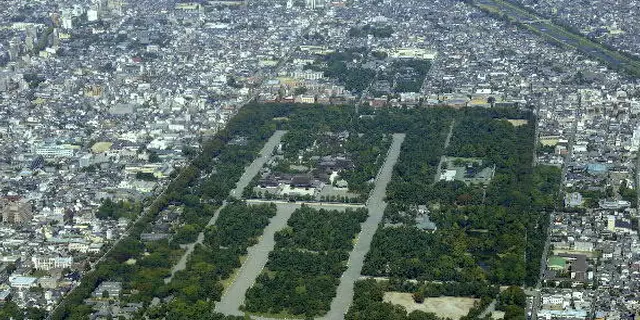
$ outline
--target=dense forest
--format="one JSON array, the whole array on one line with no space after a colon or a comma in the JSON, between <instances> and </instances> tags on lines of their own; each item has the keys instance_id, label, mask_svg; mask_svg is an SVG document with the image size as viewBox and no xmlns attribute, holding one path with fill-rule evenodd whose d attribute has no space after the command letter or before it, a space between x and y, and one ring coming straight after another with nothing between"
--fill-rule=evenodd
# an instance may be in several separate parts
<instances>
[{"instance_id":1,"label":"dense forest","mask_svg":"<svg viewBox=\"0 0 640 320\"><path fill-rule=\"evenodd\" d=\"M373 37L382 38L387 38L391 37L394 31L391 26L377 26L366 25L359 27L352 27L347 34L351 37L360 38L366 37L371 34Z\"/></svg>"},{"instance_id":2,"label":"dense forest","mask_svg":"<svg viewBox=\"0 0 640 320\"><path fill-rule=\"evenodd\" d=\"M376 76L376 71L371 68L366 68L361 65L373 55L369 49L362 47L360 48L350 48L325 55L314 63L306 66L306 68L324 72L325 77L338 79L345 87L345 89L354 92L361 92L366 89ZM392 30L388 28L381 29L368 29L363 32L376 32L382 35L387 33ZM359 28L354 30L358 35L364 31ZM354 64L353 61L357 61L360 63Z\"/></svg>"},{"instance_id":3,"label":"dense forest","mask_svg":"<svg viewBox=\"0 0 640 320\"><path fill-rule=\"evenodd\" d=\"M353 239L360 230L360 224L368 217L365 209L340 211L334 210L315 210L307 206L303 206L293 213L286 228L276 234L276 248L270 255L265 270L258 278L255 285L247 292L244 309L250 312L302 316L311 317L324 314L328 311L331 300L334 296L341 275L346 268L346 261L353 246Z\"/></svg>"},{"instance_id":4,"label":"dense forest","mask_svg":"<svg viewBox=\"0 0 640 320\"><path fill-rule=\"evenodd\" d=\"M165 285L164 280L176 260L169 258L169 252L148 252L149 247L157 246L159 248L165 247L158 242L145 243L147 255L138 263L140 269L129 278L112 277L112 280L124 281L126 291L133 293L127 296L124 300L150 302L153 297L164 298L172 295L173 299L169 304L149 309L146 315L151 319L163 319L164 315L179 319L184 319L192 313L191 307L196 307L208 310L211 314L213 305L208 300L218 301L221 296L223 288L221 282L230 277L234 270L240 266L240 257L245 255L248 247L255 244L263 229L268 223L269 218L275 215L275 205L263 205L251 206L238 201L228 205L222 210L217 224L206 230L204 244L196 246L188 262L185 270L177 272L171 282Z\"/></svg>"},{"instance_id":5,"label":"dense forest","mask_svg":"<svg viewBox=\"0 0 640 320\"><path fill-rule=\"evenodd\" d=\"M362 274L408 279L453 281L488 288L498 284L509 285L533 284L537 280L549 213L558 203L559 169L532 165L535 120L529 113L511 109L369 109L364 105L357 116L352 106L335 106L272 104L249 104L241 109L224 130L204 142L198 155L176 175L160 198L133 205L105 201L98 213L105 219L141 216L127 234L95 268L84 275L81 284L65 298L51 319L84 319L93 311L83 302L102 281L122 281L124 288L123 302L148 302L155 298L174 297L171 301L144 310L151 319L226 319L213 314L213 305L220 297L224 282L240 264L240 258L255 241L276 210L271 206L252 207L242 202L231 203L222 211L216 224L205 230L207 222L224 202L245 168L276 129L288 130L302 135L323 132L354 132L353 151L374 144L378 149L360 155L361 171L344 175L355 188L360 184L364 192L370 176L378 170L379 164L370 161L387 147L375 145L390 133L403 132L407 134L387 192L388 205L384 221L398 223L393 227L381 226L375 236ZM288 228L277 234L276 250L272 252L267 266L254 287L247 292L246 310L251 312L313 316L326 313L352 245L352 241L367 213L356 211L348 213L319 212L306 208L292 215ZM347 319L435 319L433 315L417 312L407 315L403 308L382 303L381 294L388 289L367 281L356 284L356 298ZM477 158L496 166L495 175L487 186L442 181L433 184L441 155ZM170 208L181 208L179 222L169 239L141 242L140 234L152 231L155 221ZM205 241L196 247L184 271L177 272L169 285L163 282L183 251L178 244L192 242L200 231L205 231ZM432 233L416 229L414 220L400 214L418 205L426 205L439 230ZM446 287L425 286L411 289L423 295L454 294L485 297L498 294L490 290L486 293L452 286ZM499 295L500 307L515 315L520 303L516 293L510 292L513 297ZM452 123L456 123L450 145L445 149L444 142ZM504 119L526 119L530 122L517 128ZM247 139L245 145L229 144L238 137Z\"/></svg>"},{"instance_id":6,"label":"dense forest","mask_svg":"<svg viewBox=\"0 0 640 320\"><path fill-rule=\"evenodd\" d=\"M386 80L392 85L392 93L413 92L420 92L424 80L431 66L430 61L419 59L396 59L382 72L378 76L377 81ZM374 92L377 97L379 94Z\"/></svg>"},{"instance_id":7,"label":"dense forest","mask_svg":"<svg viewBox=\"0 0 640 320\"><path fill-rule=\"evenodd\" d=\"M205 237L208 241L215 241L219 244L216 246L247 248L257 243L256 239L262 233L262 229L268 224L270 218L276 215L276 208L275 204L246 205L245 203L236 200L236 202L226 206L221 212L216 224L207 230ZM208 245L214 246L212 242Z\"/></svg>"},{"instance_id":8,"label":"dense forest","mask_svg":"<svg viewBox=\"0 0 640 320\"><path fill-rule=\"evenodd\" d=\"M170 304L150 309L149 314L150 319L161 319L166 312L173 314L178 318L184 318L190 313L189 308L178 308L182 303L186 306L207 303L209 299L216 301L221 297L223 287L221 282L230 277L234 270L240 266L240 257L246 254L248 247L256 243L264 228L268 223L269 219L275 215L276 209L274 204L250 205L240 201L236 201L224 207L215 226L211 226L206 230L203 245L197 245L188 262L185 270L177 272L171 282L167 284L155 283L156 292L145 296L137 296L135 301L149 301L154 297L164 298L171 295L174 299ZM143 282L148 279L141 279L136 282Z\"/></svg>"},{"instance_id":9,"label":"dense forest","mask_svg":"<svg viewBox=\"0 0 640 320\"><path fill-rule=\"evenodd\" d=\"M386 212L393 222L405 222L409 226L380 229L376 234L363 271L366 275L399 277L413 279L450 281L454 280L471 281L485 280L491 283L510 285L532 284L538 276L540 256L548 221L545 211L553 210L558 201L557 192L560 176L558 168L544 166L532 167L533 145L533 121L527 113L518 114L508 110L464 110L457 120L448 150L436 149L431 145L445 139L426 141L408 135L388 193L391 204ZM459 157L478 158L496 166L495 175L488 186L470 185L455 181L432 183L441 154ZM406 208L407 204L428 205L432 208L430 218L439 227L435 233L425 233L411 226L412 222L400 219L398 212ZM430 158L416 158L403 150L421 150L431 148ZM518 127L512 126L505 118L531 119L528 124ZM436 135L443 136L444 127L434 127ZM422 177L415 172L430 172Z\"/></svg>"},{"instance_id":10,"label":"dense forest","mask_svg":"<svg viewBox=\"0 0 640 320\"><path fill-rule=\"evenodd\" d=\"M3 303L0 307L0 319L28 320L45 320L47 315L45 310L33 307L29 307L25 309L21 309L16 303L9 301Z\"/></svg>"},{"instance_id":11,"label":"dense forest","mask_svg":"<svg viewBox=\"0 0 640 320\"><path fill-rule=\"evenodd\" d=\"M143 210L140 203L132 203L125 201L121 201L115 202L108 198L103 200L98 210L95 215L96 218L103 220L109 220L111 219L116 220L122 218L132 219L136 218L138 214Z\"/></svg>"}]
</instances>

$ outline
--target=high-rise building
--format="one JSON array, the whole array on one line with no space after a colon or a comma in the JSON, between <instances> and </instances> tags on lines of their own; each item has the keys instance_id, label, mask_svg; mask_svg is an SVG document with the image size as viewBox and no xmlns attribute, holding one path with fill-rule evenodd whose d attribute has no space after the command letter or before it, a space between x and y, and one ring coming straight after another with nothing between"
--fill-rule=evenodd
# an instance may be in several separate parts
<instances>
[{"instance_id":1,"label":"high-rise building","mask_svg":"<svg viewBox=\"0 0 640 320\"><path fill-rule=\"evenodd\" d=\"M9 58L12 62L13 61L17 60L21 52L21 44L19 39L18 38L14 38L9 41Z\"/></svg>"},{"instance_id":2,"label":"high-rise building","mask_svg":"<svg viewBox=\"0 0 640 320\"><path fill-rule=\"evenodd\" d=\"M31 204L25 201L18 200L12 199L0 199L0 210L2 213L2 222L10 224L20 224L29 222L33 216L32 213L32 208Z\"/></svg>"},{"instance_id":3,"label":"high-rise building","mask_svg":"<svg viewBox=\"0 0 640 320\"><path fill-rule=\"evenodd\" d=\"M98 20L98 10L94 9L89 9L87 12L87 19L89 22L93 22Z\"/></svg>"},{"instance_id":4,"label":"high-rise building","mask_svg":"<svg viewBox=\"0 0 640 320\"><path fill-rule=\"evenodd\" d=\"M73 257L67 257L45 256L35 256L31 258L34 265L35 269L40 270L61 269L70 267L73 263Z\"/></svg>"},{"instance_id":5,"label":"high-rise building","mask_svg":"<svg viewBox=\"0 0 640 320\"><path fill-rule=\"evenodd\" d=\"M63 16L62 19L62 28L65 29L70 30L68 29L73 29L73 21L71 16Z\"/></svg>"},{"instance_id":6,"label":"high-rise building","mask_svg":"<svg viewBox=\"0 0 640 320\"><path fill-rule=\"evenodd\" d=\"M306 0L306 8L311 9L315 9L316 7L316 0Z\"/></svg>"}]
</instances>

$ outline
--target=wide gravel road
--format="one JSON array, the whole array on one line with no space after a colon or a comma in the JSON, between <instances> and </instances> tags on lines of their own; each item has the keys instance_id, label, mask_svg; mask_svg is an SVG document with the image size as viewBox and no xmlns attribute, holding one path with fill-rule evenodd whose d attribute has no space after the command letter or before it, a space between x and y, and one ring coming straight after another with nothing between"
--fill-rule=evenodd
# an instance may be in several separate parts
<instances>
[{"instance_id":1,"label":"wide gravel road","mask_svg":"<svg viewBox=\"0 0 640 320\"><path fill-rule=\"evenodd\" d=\"M263 235L259 243L248 249L248 253L247 258L241 267L232 283L223 294L220 302L216 304L215 311L228 315L234 315L241 316L245 313L239 310L240 306L244 304L246 291L251 287L264 268L268 260L269 253L274 249L275 245L274 237L275 233L285 228L288 220L296 209L300 208L303 203L275 202L277 209L277 214L271 220L269 224L264 230ZM354 206L350 205L310 203L309 205L315 209L338 210L342 211L348 209L353 209Z\"/></svg>"},{"instance_id":2,"label":"wide gravel road","mask_svg":"<svg viewBox=\"0 0 640 320\"><path fill-rule=\"evenodd\" d=\"M230 196L240 199L244 190L249 184L259 171L268 161L272 156L274 149L276 148L287 131L279 130L276 131L265 144L259 155L245 170L243 174L237 183L235 189L231 190Z\"/></svg>"},{"instance_id":3,"label":"wide gravel road","mask_svg":"<svg viewBox=\"0 0 640 320\"><path fill-rule=\"evenodd\" d=\"M378 226L382 220L384 212L387 204L384 200L387 185L391 179L393 168L398 159L405 134L393 134L393 140L384 163L377 176L375 182L375 186L366 204L369 211L369 215L366 221L362 224L362 228L354 248L349 257L347 270L343 273L337 290L337 294L331 304L330 310L323 319L334 320L344 319L344 316L347 312L353 300L355 280L359 280L366 253L369 251L372 240Z\"/></svg>"},{"instance_id":4,"label":"wide gravel road","mask_svg":"<svg viewBox=\"0 0 640 320\"><path fill-rule=\"evenodd\" d=\"M237 183L236 188L230 191L230 196L239 199L242 195L243 190L244 190L260 170L272 156L274 150L286 133L286 131L278 130L274 132L274 133L265 144L261 150L258 157L247 167ZM196 242L189 244L183 246L185 252L176 265L172 268L170 276L164 279L164 283L169 283L177 271L185 270L188 259L193 251L196 244L201 244L204 239L204 233L200 232L196 241ZM221 211L226 205L226 201L224 201L221 207L217 209L212 217L207 224L207 226L214 225Z\"/></svg>"}]
</instances>

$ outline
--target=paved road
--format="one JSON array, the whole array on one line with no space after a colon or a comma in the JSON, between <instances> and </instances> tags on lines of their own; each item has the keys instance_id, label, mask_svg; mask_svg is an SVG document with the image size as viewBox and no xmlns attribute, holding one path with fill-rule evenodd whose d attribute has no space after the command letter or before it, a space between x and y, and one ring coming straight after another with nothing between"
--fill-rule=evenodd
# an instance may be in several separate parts
<instances>
[{"instance_id":1,"label":"paved road","mask_svg":"<svg viewBox=\"0 0 640 320\"><path fill-rule=\"evenodd\" d=\"M384 201L387 185L391 179L392 175L392 170L398 158L405 135L403 134L394 134L392 143L384 163L376 179L374 189L367 201L367 206L369 210L369 216L366 221L362 224L362 229L353 250L350 255L348 262L348 267L342 276L337 290L337 294L331 304L330 310L324 319L333 320L343 319L349 308L352 302L354 293L354 283L360 276L366 254L370 248L371 242L379 224L382 220L385 209L387 205Z\"/></svg>"},{"instance_id":2,"label":"paved road","mask_svg":"<svg viewBox=\"0 0 640 320\"><path fill-rule=\"evenodd\" d=\"M280 142L286 131L277 130L265 144L260 152L258 157L247 167L237 183L236 188L230 191L230 196L236 198L240 198L243 191L259 171L271 157L275 148ZM196 244L201 244L204 239L204 233L200 232L196 241L196 242L182 246L186 251L175 266L172 268L170 276L164 279L164 283L169 283L177 271L185 270L188 259L193 251ZM209 226L215 224L221 211L227 204L226 200L215 212L214 214L207 224Z\"/></svg>"},{"instance_id":3,"label":"paved road","mask_svg":"<svg viewBox=\"0 0 640 320\"><path fill-rule=\"evenodd\" d=\"M535 287L524 292L528 295L532 297L532 305L530 306L531 315L530 319L537 319L537 313L540 309L541 301L540 289L541 289L545 271L547 267L547 258L549 254L550 244L550 239L553 222L555 218L555 209L549 216L547 235L541 257L539 275L538 280ZM569 134L568 147L568 151L564 158L561 174L561 183L558 192L561 200L563 198L567 174L568 165L572 158L573 150L578 123L581 117L582 111L582 105L579 101L579 108L575 111L574 116L575 118ZM538 129L536 123L536 140L538 137ZM534 164L536 158L534 152Z\"/></svg>"},{"instance_id":4,"label":"paved road","mask_svg":"<svg viewBox=\"0 0 640 320\"><path fill-rule=\"evenodd\" d=\"M526 313L530 312L530 315L527 316L528 319L537 319L537 313L541 305L541 293L540 289L536 289L534 290L525 290L525 293L527 297L531 297L532 298L531 303L531 305L527 305L527 309L525 309Z\"/></svg>"},{"instance_id":5,"label":"paved road","mask_svg":"<svg viewBox=\"0 0 640 320\"><path fill-rule=\"evenodd\" d=\"M269 224L264 230L262 238L260 242L254 246L248 249L248 256L232 283L223 294L220 302L216 304L215 311L228 315L234 315L241 316L245 313L240 311L239 307L244 304L246 291L251 287L264 268L268 260L269 253L274 249L275 243L274 237L275 233L286 227L288 220L296 209L300 208L303 203L298 203L276 202L277 212L276 216L272 218ZM354 209L350 205L326 204L315 203L314 206L318 209L337 210Z\"/></svg>"}]
</instances>

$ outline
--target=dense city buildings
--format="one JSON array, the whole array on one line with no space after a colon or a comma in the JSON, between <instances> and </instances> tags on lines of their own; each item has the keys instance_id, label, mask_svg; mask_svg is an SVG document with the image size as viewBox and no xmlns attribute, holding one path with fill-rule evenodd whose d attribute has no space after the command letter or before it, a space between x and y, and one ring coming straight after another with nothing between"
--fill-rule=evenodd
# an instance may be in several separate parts
<instances>
[{"instance_id":1,"label":"dense city buildings","mask_svg":"<svg viewBox=\"0 0 640 320\"><path fill-rule=\"evenodd\" d=\"M188 192L225 193L217 199L189 199L197 210L183 203L168 201L150 221L145 220L169 187L180 182L189 166L198 166L202 181L216 175L238 179L239 173L227 174L231 161L221 157L203 165L197 156L208 150L246 103L297 104L319 109L320 105L354 109L358 119L374 118L376 110L439 109L508 109L531 114L535 127L533 165L559 167L561 200L550 215L537 284L520 284L527 295L525 317L532 319L627 319L640 312L640 251L638 200L640 129L640 80L604 58L553 43L526 27L536 21L514 21L488 10L483 1L295 0L187 1L151 0L14 0L0 4L0 317L17 314L36 320L61 310L61 305L108 256L133 234L151 261L119 260L124 269L142 264L170 266L150 272L135 284L171 282L192 254L201 259L203 273L208 272L203 246L224 209L252 218L245 207L228 206L226 189L205 184ZM360 137L356 131L332 132L324 127L317 144L288 155L278 143L247 183L251 187L231 195L237 199L248 189L249 198L351 203L364 206L372 186L353 192L339 173L366 167L351 155L347 142ZM634 61L640 54L640 1L585 2L512 0L509 4L534 13L580 36L596 41ZM130 282L99 278L77 309L94 319L155 317L175 297L159 291L149 302L139 297ZM497 165L443 154L433 183L491 186ZM228 142L230 147L253 151L233 151L239 164L247 165L274 129L290 119L269 113L276 122L267 128L248 128L264 135L253 141L246 135ZM441 227L429 219L434 203L415 205L417 228L430 234ZM372 142L378 153L371 157L376 173L392 140ZM276 214L262 207L264 216L251 227L261 231ZM336 151L302 163L303 155L324 148ZM510 318L493 302L481 314ZM524 119L507 119L513 127L528 125ZM139 221L147 223L151 230L135 233ZM291 165L301 172L287 172ZM170 288L188 292L191 288Z\"/></svg>"}]
</instances>

